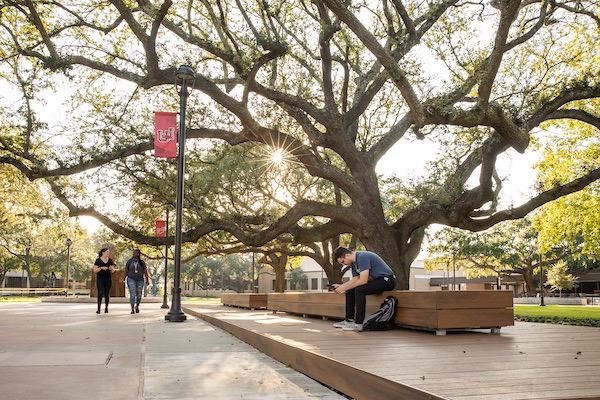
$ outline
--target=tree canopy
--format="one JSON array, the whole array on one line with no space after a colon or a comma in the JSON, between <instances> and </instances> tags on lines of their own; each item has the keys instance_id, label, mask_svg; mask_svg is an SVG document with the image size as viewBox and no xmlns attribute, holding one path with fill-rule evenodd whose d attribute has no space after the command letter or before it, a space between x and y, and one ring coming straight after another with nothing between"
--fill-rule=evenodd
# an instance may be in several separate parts
<instances>
[{"instance_id":1,"label":"tree canopy","mask_svg":"<svg viewBox=\"0 0 600 400\"><path fill-rule=\"evenodd\" d=\"M567 248L555 248L549 251L541 251L537 233L528 217L520 220L501 223L486 231L475 233L449 228L442 229L435 234L431 244L428 249L431 254L431 258L425 262L428 269L444 269L453 264L464 271L468 277L483 277L487 276L508 277L514 274L522 276L526 285L526 289L529 294L535 294L539 284L534 281L534 275L538 273L540 266L549 267L559 260L563 259L573 261Z\"/></svg>"},{"instance_id":2,"label":"tree canopy","mask_svg":"<svg viewBox=\"0 0 600 400\"><path fill-rule=\"evenodd\" d=\"M580 191L559 199L542 207L540 212L534 219L534 225L540 233L540 240L542 247L546 249L555 246L569 247L573 254L579 254L582 259L591 259L600 260L600 186L597 181ZM539 185L544 189L550 188L570 180L582 172L597 168L600 164L600 137L598 130L579 122L565 121L556 126L549 126L555 130L560 129L559 133L555 133L544 148L544 156L538 167L539 173ZM600 105L596 100L591 106L598 110Z\"/></svg>"}]
</instances>

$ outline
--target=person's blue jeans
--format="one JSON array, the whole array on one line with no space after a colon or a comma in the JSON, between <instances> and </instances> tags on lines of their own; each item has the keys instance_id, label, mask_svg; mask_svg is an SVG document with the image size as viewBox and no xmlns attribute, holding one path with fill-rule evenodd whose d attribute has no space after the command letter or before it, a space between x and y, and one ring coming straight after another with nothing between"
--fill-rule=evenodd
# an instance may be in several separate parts
<instances>
[{"instance_id":1,"label":"person's blue jeans","mask_svg":"<svg viewBox=\"0 0 600 400\"><path fill-rule=\"evenodd\" d=\"M127 282L130 294L130 303L132 308L135 306L140 304L142 296L142 292L144 285L144 280L136 280L132 278L128 277Z\"/></svg>"}]
</instances>

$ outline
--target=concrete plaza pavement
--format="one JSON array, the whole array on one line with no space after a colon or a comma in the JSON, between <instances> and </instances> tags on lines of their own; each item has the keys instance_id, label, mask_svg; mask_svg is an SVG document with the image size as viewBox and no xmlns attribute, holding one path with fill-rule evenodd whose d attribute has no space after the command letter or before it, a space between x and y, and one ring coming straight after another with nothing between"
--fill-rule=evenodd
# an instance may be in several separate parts
<instances>
[{"instance_id":1,"label":"concrete plaza pavement","mask_svg":"<svg viewBox=\"0 0 600 400\"><path fill-rule=\"evenodd\" d=\"M164 321L165 311L156 304L142 304L141 314L131 315L127 304L112 304L108 314L95 315L95 304L0 303L0 398L9 400L100 399L134 400L248 399L343 399L343 397L305 376L268 357L223 331L191 316L183 323L169 323Z\"/></svg>"}]
</instances>

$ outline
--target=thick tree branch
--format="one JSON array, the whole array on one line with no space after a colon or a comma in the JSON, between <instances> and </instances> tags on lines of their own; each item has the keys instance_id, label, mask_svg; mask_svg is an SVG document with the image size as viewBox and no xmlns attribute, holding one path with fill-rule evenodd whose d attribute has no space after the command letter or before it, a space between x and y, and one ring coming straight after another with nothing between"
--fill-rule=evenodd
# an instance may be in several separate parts
<instances>
[{"instance_id":1,"label":"thick tree branch","mask_svg":"<svg viewBox=\"0 0 600 400\"><path fill-rule=\"evenodd\" d=\"M579 1L575 1L575 7L572 7L565 3L560 3L554 0L551 0L551 4L557 8L561 8L570 12L577 14L585 15L593 19L596 23L599 30L600 28L600 17L593 12L592 11L581 8Z\"/></svg>"},{"instance_id":2,"label":"thick tree branch","mask_svg":"<svg viewBox=\"0 0 600 400\"><path fill-rule=\"evenodd\" d=\"M600 178L600 168L596 168L585 175L566 184L555 187L540 194L518 207L500 211L485 219L477 219L469 218L462 220L456 220L451 222L451 226L472 231L481 231L487 229L496 224L503 221L519 219L525 217L528 213L549 202L583 189Z\"/></svg>"},{"instance_id":3,"label":"thick tree branch","mask_svg":"<svg viewBox=\"0 0 600 400\"><path fill-rule=\"evenodd\" d=\"M368 152L372 157L374 162L377 163L383 155L385 155L392 146L399 141L413 124L413 120L410 113L406 115L383 136Z\"/></svg>"},{"instance_id":4,"label":"thick tree branch","mask_svg":"<svg viewBox=\"0 0 600 400\"><path fill-rule=\"evenodd\" d=\"M252 68L248 76L242 99L242 103L246 108L248 101L248 96L250 91L252 91L255 85L256 81L255 82L256 75L262 66L275 59L282 56L286 53L286 47L282 45L277 46L273 46L276 47L271 51L269 53L265 54L259 58Z\"/></svg>"},{"instance_id":5,"label":"thick tree branch","mask_svg":"<svg viewBox=\"0 0 600 400\"><path fill-rule=\"evenodd\" d=\"M410 36L416 36L416 32L414 24L408 13L401 0L392 0L397 13L401 18Z\"/></svg>"},{"instance_id":6,"label":"thick tree branch","mask_svg":"<svg viewBox=\"0 0 600 400\"><path fill-rule=\"evenodd\" d=\"M12 165L18 169L31 181L42 178L46 178L72 175L105 165L113 161L125 158L134 155L142 154L153 149L154 145L153 139L148 141L120 149L101 154L96 154L93 159L87 160L73 165L50 169L43 168L39 167L37 161L33 166L28 166L17 158L5 156L0 157L0 164L8 164ZM245 131L238 132L234 132L218 129L196 128L188 130L187 138L208 138L224 140L233 145L239 144L249 141Z\"/></svg>"},{"instance_id":7,"label":"thick tree branch","mask_svg":"<svg viewBox=\"0 0 600 400\"><path fill-rule=\"evenodd\" d=\"M529 131L538 125L548 117L548 115L554 112L567 103L578 100L595 98L600 97L600 85L595 86L579 85L575 87L565 89L555 97L549 101L543 103L543 104L523 125L525 130Z\"/></svg>"},{"instance_id":8,"label":"thick tree branch","mask_svg":"<svg viewBox=\"0 0 600 400\"><path fill-rule=\"evenodd\" d=\"M478 91L480 103L485 108L487 107L493 84L497 74L501 61L506 50L505 46L510 28L518 13L521 0L500 0L501 10L500 20L494 44L494 48L487 64L485 72L480 83Z\"/></svg>"},{"instance_id":9,"label":"thick tree branch","mask_svg":"<svg viewBox=\"0 0 600 400\"><path fill-rule=\"evenodd\" d=\"M307 228L300 228L295 224L306 216L317 216L324 217L339 221L339 225L353 225L357 223L356 214L351 208L346 208L313 201L302 201L293 206L281 217L271 224L266 229L256 232L249 232L245 230L237 223L245 217L238 217L231 219L209 220L183 233L182 238L183 243L194 243L207 234L217 231L224 231L228 232L245 245L259 247L275 239L285 233L290 233L295 237L295 232L300 233L306 232ZM114 232L138 243L156 246L175 243L173 237L161 238L147 235L137 230L121 225L92 207L79 207L69 200L67 196L54 178L46 179L53 193L69 211L69 216L92 216ZM319 227L309 229L328 231ZM301 236L298 241L294 238L296 242L301 242ZM313 243L314 240L305 240Z\"/></svg>"},{"instance_id":10,"label":"thick tree branch","mask_svg":"<svg viewBox=\"0 0 600 400\"><path fill-rule=\"evenodd\" d=\"M306 100L299 96L281 92L264 86L257 81L253 86L254 92L277 103L284 103L292 107L299 108L308 114L324 126L331 129L335 129L336 125L332 124L332 120L326 111L318 108Z\"/></svg>"},{"instance_id":11,"label":"thick tree branch","mask_svg":"<svg viewBox=\"0 0 600 400\"><path fill-rule=\"evenodd\" d=\"M159 69L158 59L158 55L156 51L156 43L158 31L172 4L172 0L165 0L161 6L152 24L151 31L144 45L147 56L147 65L149 70L151 74L155 74Z\"/></svg>"},{"instance_id":12,"label":"thick tree branch","mask_svg":"<svg viewBox=\"0 0 600 400\"><path fill-rule=\"evenodd\" d=\"M586 123L595 127L600 130L600 118L597 117L585 111L576 109L560 109L550 113L546 116L545 120L564 119L569 119L578 120Z\"/></svg>"},{"instance_id":13,"label":"thick tree branch","mask_svg":"<svg viewBox=\"0 0 600 400\"><path fill-rule=\"evenodd\" d=\"M519 37L512 40L505 45L505 52L506 52L523 43L530 39L539 31L546 21L548 9L548 2L545 0L543 0L541 5L539 18L535 25L528 31Z\"/></svg>"},{"instance_id":14,"label":"thick tree branch","mask_svg":"<svg viewBox=\"0 0 600 400\"><path fill-rule=\"evenodd\" d=\"M516 150L521 153L525 151L529 144L529 130L516 125L505 113L502 106L492 103L485 110L478 105L468 110L465 110L450 106L442 108L432 108L429 112L426 122L428 123L452 125L464 127L469 127L484 126L493 127L497 132L501 136Z\"/></svg>"},{"instance_id":15,"label":"thick tree branch","mask_svg":"<svg viewBox=\"0 0 600 400\"><path fill-rule=\"evenodd\" d=\"M349 225L335 221L331 221L317 227L309 228L305 228L297 225L289 229L289 232L293 235L295 243L306 243L317 242L327 240L345 233L354 233L354 228Z\"/></svg>"},{"instance_id":16,"label":"thick tree branch","mask_svg":"<svg viewBox=\"0 0 600 400\"><path fill-rule=\"evenodd\" d=\"M30 12L29 17L42 37L42 38L50 54L51 58L58 59L59 57L58 53L49 35L32 1L30 0L25 0L25 3L28 8Z\"/></svg>"},{"instance_id":17,"label":"thick tree branch","mask_svg":"<svg viewBox=\"0 0 600 400\"><path fill-rule=\"evenodd\" d=\"M485 156L489 160L509 147L498 134L493 134L480 146L472 151L457 167L454 173L445 180L439 191L443 196L436 200L432 199L426 201L409 211L393 223L392 227L397 230L411 232L421 226L426 226L439 221L446 221L448 214L452 220L467 215L474 209L481 206L485 198L485 194L480 187L475 188L467 191L463 191L464 186L474 170L484 162Z\"/></svg>"},{"instance_id":18,"label":"thick tree branch","mask_svg":"<svg viewBox=\"0 0 600 400\"><path fill-rule=\"evenodd\" d=\"M381 46L377 40L364 26L353 13L348 10L345 5L338 0L322 0L358 37L369 50L386 69L390 77L397 87L413 113L417 125L421 126L424 116L423 107L406 76L392 55Z\"/></svg>"},{"instance_id":19,"label":"thick tree branch","mask_svg":"<svg viewBox=\"0 0 600 400\"><path fill-rule=\"evenodd\" d=\"M334 26L328 14L327 10L321 1L316 1L321 19L321 31L319 35L319 41L321 60L323 87L325 106L332 115L338 114L338 112L333 91L333 85L331 73L332 71L332 60L330 42L334 34L339 30L339 26Z\"/></svg>"}]
</instances>

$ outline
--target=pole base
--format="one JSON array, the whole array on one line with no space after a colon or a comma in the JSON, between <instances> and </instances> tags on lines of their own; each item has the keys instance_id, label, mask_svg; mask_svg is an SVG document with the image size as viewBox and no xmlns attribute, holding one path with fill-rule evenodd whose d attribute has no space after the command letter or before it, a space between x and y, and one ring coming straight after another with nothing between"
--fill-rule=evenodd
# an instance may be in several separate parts
<instances>
[{"instance_id":1,"label":"pole base","mask_svg":"<svg viewBox=\"0 0 600 400\"><path fill-rule=\"evenodd\" d=\"M171 314L169 313L165 315L165 319L166 321L175 322L182 322L186 321L187 317L184 313L176 314Z\"/></svg>"},{"instance_id":2,"label":"pole base","mask_svg":"<svg viewBox=\"0 0 600 400\"><path fill-rule=\"evenodd\" d=\"M161 305L161 309L167 309L169 308L168 304L164 303Z\"/></svg>"}]
</instances>

